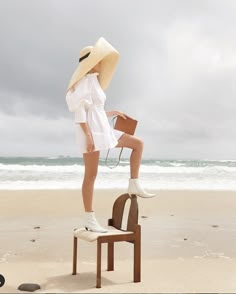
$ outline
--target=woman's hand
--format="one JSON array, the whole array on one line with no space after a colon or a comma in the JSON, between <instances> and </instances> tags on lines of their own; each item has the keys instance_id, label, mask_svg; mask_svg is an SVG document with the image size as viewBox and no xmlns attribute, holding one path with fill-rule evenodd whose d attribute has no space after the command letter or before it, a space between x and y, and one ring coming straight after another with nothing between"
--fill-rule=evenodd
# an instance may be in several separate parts
<instances>
[{"instance_id":1,"label":"woman's hand","mask_svg":"<svg viewBox=\"0 0 236 294\"><path fill-rule=\"evenodd\" d=\"M112 111L106 111L106 113L107 117L118 116L120 116L125 119L128 118L132 118L130 117L126 114L122 112L114 110Z\"/></svg>"},{"instance_id":2,"label":"woman's hand","mask_svg":"<svg viewBox=\"0 0 236 294\"><path fill-rule=\"evenodd\" d=\"M87 152L91 152L94 151L95 148L92 136L91 134L86 134L86 146Z\"/></svg>"},{"instance_id":3,"label":"woman's hand","mask_svg":"<svg viewBox=\"0 0 236 294\"><path fill-rule=\"evenodd\" d=\"M129 118L129 116L122 112L118 111L116 111L116 115L119 116L120 116L125 119L128 118Z\"/></svg>"}]
</instances>

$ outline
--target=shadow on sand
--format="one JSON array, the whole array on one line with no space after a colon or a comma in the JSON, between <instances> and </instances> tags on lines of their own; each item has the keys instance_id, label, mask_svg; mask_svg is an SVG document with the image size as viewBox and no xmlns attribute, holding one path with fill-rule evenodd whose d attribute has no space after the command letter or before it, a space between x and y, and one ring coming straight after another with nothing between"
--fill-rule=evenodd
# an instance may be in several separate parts
<instances>
[{"instance_id":1,"label":"shadow on sand","mask_svg":"<svg viewBox=\"0 0 236 294\"><path fill-rule=\"evenodd\" d=\"M94 272L85 272L83 273L77 273L77 275L72 275L72 274L49 277L45 283L41 284L41 291L56 290L56 289L67 292L73 292L87 290L95 290L93 289L100 290L96 288L96 273ZM131 282L122 283L118 282L118 283L106 278L106 277L102 276L101 281L101 287L123 284L128 284ZM111 274L114 272L110 272Z\"/></svg>"}]
</instances>

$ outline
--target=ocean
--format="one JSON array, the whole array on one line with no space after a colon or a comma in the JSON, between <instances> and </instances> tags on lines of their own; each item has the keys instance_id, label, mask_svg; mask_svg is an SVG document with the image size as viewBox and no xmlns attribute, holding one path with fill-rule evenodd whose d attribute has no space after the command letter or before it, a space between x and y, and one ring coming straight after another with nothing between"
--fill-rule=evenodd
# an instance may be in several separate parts
<instances>
[{"instance_id":1,"label":"ocean","mask_svg":"<svg viewBox=\"0 0 236 294\"><path fill-rule=\"evenodd\" d=\"M148 190L158 189L159 190L227 190L236 191L236 160L170 160L148 159L142 159L139 178L143 187ZM80 189L82 184L84 168L83 159L77 157L60 156L56 157L0 157L0 190L49 189ZM129 159L122 159L119 165L115 168L111 169L106 166L104 158L100 158L99 162L98 173L95 184L95 189L125 188L128 186L129 172ZM109 165L115 164L114 160L110 158Z\"/></svg>"}]
</instances>

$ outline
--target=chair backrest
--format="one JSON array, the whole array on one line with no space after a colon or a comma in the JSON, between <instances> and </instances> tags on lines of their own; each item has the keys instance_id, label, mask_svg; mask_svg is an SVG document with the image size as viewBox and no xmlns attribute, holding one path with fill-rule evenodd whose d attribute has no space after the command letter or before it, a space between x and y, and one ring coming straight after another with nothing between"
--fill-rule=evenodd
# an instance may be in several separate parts
<instances>
[{"instance_id":1,"label":"chair backrest","mask_svg":"<svg viewBox=\"0 0 236 294\"><path fill-rule=\"evenodd\" d=\"M121 227L124 214L124 210L126 202L129 198L130 204L128 216L127 225L127 231L131 231L135 232L138 222L138 207L137 196L135 195L131 195L131 196L127 193L123 194L116 199L113 205L113 210L112 214L113 226L118 229L123 230Z\"/></svg>"}]
</instances>

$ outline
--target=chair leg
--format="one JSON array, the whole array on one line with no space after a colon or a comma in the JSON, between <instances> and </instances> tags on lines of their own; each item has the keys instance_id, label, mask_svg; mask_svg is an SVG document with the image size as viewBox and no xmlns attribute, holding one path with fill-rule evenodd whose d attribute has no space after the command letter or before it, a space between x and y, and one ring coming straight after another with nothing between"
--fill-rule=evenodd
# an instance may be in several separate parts
<instances>
[{"instance_id":1,"label":"chair leg","mask_svg":"<svg viewBox=\"0 0 236 294\"><path fill-rule=\"evenodd\" d=\"M137 237L134 242L134 282L140 282L141 280L141 243L140 232L139 230Z\"/></svg>"},{"instance_id":2,"label":"chair leg","mask_svg":"<svg viewBox=\"0 0 236 294\"><path fill-rule=\"evenodd\" d=\"M107 270L109 271L113 271L114 269L114 242L108 242L108 265Z\"/></svg>"},{"instance_id":3,"label":"chair leg","mask_svg":"<svg viewBox=\"0 0 236 294\"><path fill-rule=\"evenodd\" d=\"M98 239L97 241L97 271L96 284L96 288L101 288L101 248L102 250L101 246L101 243Z\"/></svg>"},{"instance_id":4,"label":"chair leg","mask_svg":"<svg viewBox=\"0 0 236 294\"><path fill-rule=\"evenodd\" d=\"M77 271L77 239L78 238L74 237L73 244L73 268L72 275L76 275Z\"/></svg>"}]
</instances>

